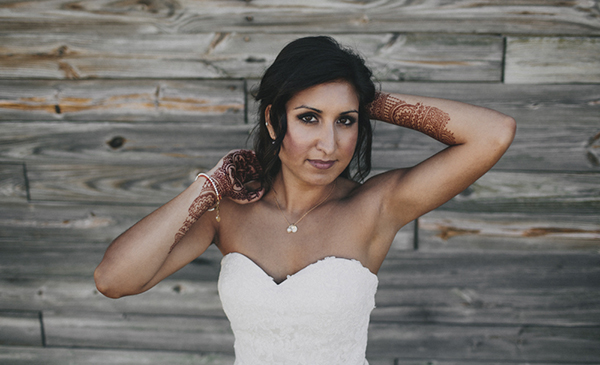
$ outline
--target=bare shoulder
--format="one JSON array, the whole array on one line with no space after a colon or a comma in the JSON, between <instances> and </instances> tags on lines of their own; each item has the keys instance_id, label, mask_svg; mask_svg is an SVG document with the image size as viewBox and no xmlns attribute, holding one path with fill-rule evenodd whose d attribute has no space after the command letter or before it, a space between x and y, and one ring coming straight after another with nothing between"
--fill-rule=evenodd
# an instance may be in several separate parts
<instances>
[{"instance_id":1,"label":"bare shoulder","mask_svg":"<svg viewBox=\"0 0 600 365\"><path fill-rule=\"evenodd\" d=\"M358 197L367 195L370 198L374 198L379 197L383 199L388 193L397 188L399 181L401 181L403 176L405 176L409 170L408 168L404 168L400 169L396 169L383 172L372 176L363 183L350 182L355 184L349 195Z\"/></svg>"}]
</instances>

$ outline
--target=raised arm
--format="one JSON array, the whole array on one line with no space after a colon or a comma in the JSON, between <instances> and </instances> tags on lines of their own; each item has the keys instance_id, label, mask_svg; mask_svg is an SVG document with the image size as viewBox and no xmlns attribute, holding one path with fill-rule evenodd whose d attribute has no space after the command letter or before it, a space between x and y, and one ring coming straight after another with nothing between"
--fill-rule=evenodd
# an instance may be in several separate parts
<instances>
[{"instance_id":1,"label":"raised arm","mask_svg":"<svg viewBox=\"0 0 600 365\"><path fill-rule=\"evenodd\" d=\"M247 191L244 186L246 182L257 179L261 170L253 151L239 150L228 154L210 172L201 175L185 190L173 199L134 225L113 241L107 250L103 259L95 271L94 276L98 290L108 297L115 298L144 292L203 253L211 243L217 230L219 198L229 198L239 203L248 203L260 199L262 191ZM215 214L205 214L210 208L217 207Z\"/></svg>"},{"instance_id":2,"label":"raised arm","mask_svg":"<svg viewBox=\"0 0 600 365\"><path fill-rule=\"evenodd\" d=\"M392 171L380 177L380 184L385 187L383 191L386 216L390 217L389 224L400 226L441 205L465 189L485 173L500 159L511 143L514 137L516 126L514 119L497 111L464 103L442 99L398 94L378 93L375 100L370 106L370 115L375 119L420 131L445 144L449 147L412 168Z\"/></svg>"}]
</instances>

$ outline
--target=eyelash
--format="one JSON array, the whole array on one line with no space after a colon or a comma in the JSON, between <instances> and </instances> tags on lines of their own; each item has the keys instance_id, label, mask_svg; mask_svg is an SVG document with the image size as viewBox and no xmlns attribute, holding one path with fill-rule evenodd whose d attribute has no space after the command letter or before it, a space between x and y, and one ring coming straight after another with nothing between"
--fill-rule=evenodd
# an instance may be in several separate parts
<instances>
[{"instance_id":1,"label":"eyelash","mask_svg":"<svg viewBox=\"0 0 600 365\"><path fill-rule=\"evenodd\" d=\"M306 124L310 124L316 122L317 118L314 114L308 113L310 114L302 114L298 116L298 119L302 122ZM343 121L347 121L345 122L340 123L345 126L351 126L356 122L355 118L349 117L350 116L345 116L343 117L338 120ZM307 120L307 118L311 118L311 120Z\"/></svg>"}]
</instances>

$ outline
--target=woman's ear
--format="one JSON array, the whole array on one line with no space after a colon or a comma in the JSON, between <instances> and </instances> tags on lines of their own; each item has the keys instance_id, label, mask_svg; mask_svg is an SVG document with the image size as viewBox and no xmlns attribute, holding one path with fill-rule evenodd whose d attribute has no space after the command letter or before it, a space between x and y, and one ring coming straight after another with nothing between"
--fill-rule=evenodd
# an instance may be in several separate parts
<instances>
[{"instance_id":1,"label":"woman's ear","mask_svg":"<svg viewBox=\"0 0 600 365\"><path fill-rule=\"evenodd\" d=\"M273 105L268 105L265 110L265 115L266 127L272 140L275 140L277 135L276 134L273 128L271 121L270 115L271 107Z\"/></svg>"}]
</instances>

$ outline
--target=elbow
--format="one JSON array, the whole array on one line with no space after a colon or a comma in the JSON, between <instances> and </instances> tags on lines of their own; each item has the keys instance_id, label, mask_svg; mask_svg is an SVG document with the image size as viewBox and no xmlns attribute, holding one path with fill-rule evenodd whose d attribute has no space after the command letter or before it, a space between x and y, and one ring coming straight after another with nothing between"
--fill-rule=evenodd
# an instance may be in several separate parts
<instances>
[{"instance_id":1,"label":"elbow","mask_svg":"<svg viewBox=\"0 0 600 365\"><path fill-rule=\"evenodd\" d=\"M509 116L505 116L497 125L496 129L496 133L494 133L495 143L503 152L506 151L513 141L516 133L516 123L515 119Z\"/></svg>"},{"instance_id":2,"label":"elbow","mask_svg":"<svg viewBox=\"0 0 600 365\"><path fill-rule=\"evenodd\" d=\"M109 298L116 299L120 298L124 296L119 290L117 290L118 286L113 284L112 282L103 271L105 271L99 265L94 272L94 279L96 287L99 292L105 296Z\"/></svg>"}]
</instances>

